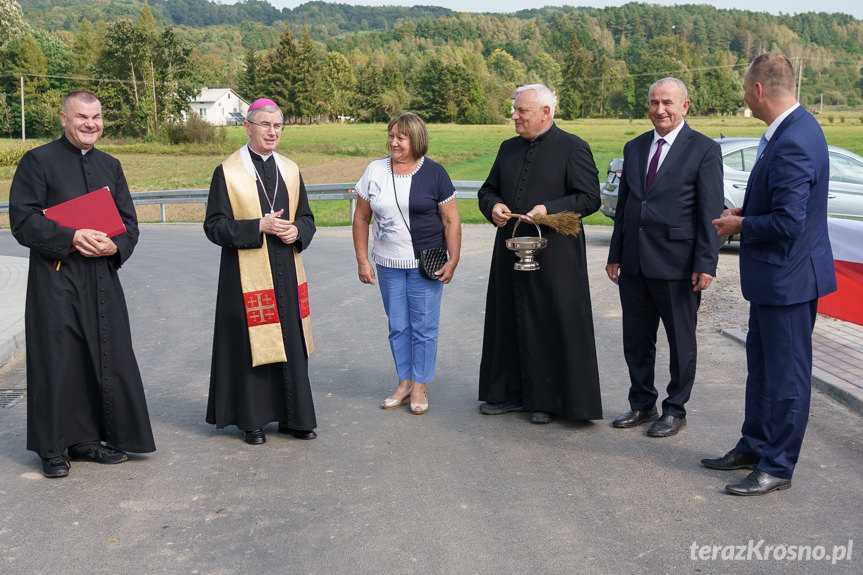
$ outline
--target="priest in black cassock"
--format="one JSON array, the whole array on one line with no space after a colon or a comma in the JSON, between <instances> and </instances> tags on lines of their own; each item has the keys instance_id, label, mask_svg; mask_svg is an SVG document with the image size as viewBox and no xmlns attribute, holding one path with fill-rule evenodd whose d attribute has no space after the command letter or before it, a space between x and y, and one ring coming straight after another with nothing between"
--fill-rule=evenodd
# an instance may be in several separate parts
<instances>
[{"instance_id":1,"label":"priest in black cassock","mask_svg":"<svg viewBox=\"0 0 863 575\"><path fill-rule=\"evenodd\" d=\"M243 431L245 442L256 446L266 442L264 427L272 422L279 422L279 431L301 439L315 439L316 420L308 373L308 357L314 350L310 324L307 283L300 253L310 244L316 230L303 182L297 164L275 151L281 136L283 115L273 100L257 99L250 107L244 125L250 140L215 169L211 183L204 228L207 237L222 248L216 311L209 396L206 421L220 428L233 424Z\"/></svg>"},{"instance_id":2,"label":"priest in black cassock","mask_svg":"<svg viewBox=\"0 0 863 575\"><path fill-rule=\"evenodd\" d=\"M64 477L70 472L69 459L114 464L128 460L126 452L149 453L155 449L142 382L132 346L128 313L117 271L132 254L139 234L135 210L120 162L94 147L103 130L100 101L91 92L71 92L65 99L59 116L65 132L59 139L26 152L19 163L10 190L10 219L13 236L30 250L26 307L25 312L27 384L27 448L40 455L46 477ZM45 209L107 187L126 230L112 237L95 229L76 229L60 225L42 213Z\"/></svg>"},{"instance_id":3,"label":"priest in black cassock","mask_svg":"<svg viewBox=\"0 0 863 575\"><path fill-rule=\"evenodd\" d=\"M494 246L487 295L479 385L480 412L490 416L515 411L530 411L532 423L548 423L556 416L572 420L602 419L601 401L587 269L584 232L573 238L540 225L542 236L548 239L547 247L537 252L541 270L515 271L516 255L505 247L505 239L512 237L516 221L506 214L521 213L518 236L537 235L532 216L570 211L586 216L596 211L600 204L598 174L590 148L583 140L558 128L553 121L555 97L543 84L520 86L514 100L512 117L518 136L503 142L486 181L478 192L480 211L498 228Z\"/></svg>"}]
</instances>

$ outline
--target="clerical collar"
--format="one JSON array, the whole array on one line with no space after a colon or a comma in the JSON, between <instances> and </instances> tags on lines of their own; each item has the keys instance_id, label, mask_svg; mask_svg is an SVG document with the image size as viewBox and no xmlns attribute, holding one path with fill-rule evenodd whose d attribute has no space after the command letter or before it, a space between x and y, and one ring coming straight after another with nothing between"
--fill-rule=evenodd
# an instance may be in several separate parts
<instances>
[{"instance_id":1,"label":"clerical collar","mask_svg":"<svg viewBox=\"0 0 863 575\"><path fill-rule=\"evenodd\" d=\"M61 140L67 145L70 150L76 150L80 152L83 157L96 147L92 145L90 148L85 150L77 146L73 143L68 138L65 133L61 136Z\"/></svg>"},{"instance_id":2,"label":"clerical collar","mask_svg":"<svg viewBox=\"0 0 863 575\"><path fill-rule=\"evenodd\" d=\"M544 137L555 125L553 121L552 122L543 132L542 132L529 141L534 142L534 141L538 141Z\"/></svg>"},{"instance_id":3,"label":"clerical collar","mask_svg":"<svg viewBox=\"0 0 863 575\"><path fill-rule=\"evenodd\" d=\"M272 151L269 154L265 155L259 154L254 151L249 147L248 149L249 149L250 154L253 159L259 159L263 162L265 162L270 159L273 155Z\"/></svg>"}]
</instances>

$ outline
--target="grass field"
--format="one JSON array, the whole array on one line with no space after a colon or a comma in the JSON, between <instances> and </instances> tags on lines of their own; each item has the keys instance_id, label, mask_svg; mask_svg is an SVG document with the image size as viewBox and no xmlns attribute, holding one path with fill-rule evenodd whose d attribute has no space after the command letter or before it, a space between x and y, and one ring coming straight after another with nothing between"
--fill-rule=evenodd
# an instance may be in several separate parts
<instances>
[{"instance_id":1,"label":"grass field","mask_svg":"<svg viewBox=\"0 0 863 575\"><path fill-rule=\"evenodd\" d=\"M284 129L279 150L298 163L306 183L356 182L371 159L385 156L386 125L382 124L326 124L309 126L289 126ZM242 126L225 129L225 141L217 145L172 147L165 145L103 139L99 147L122 161L131 191L160 190L208 187L213 170L224 158L247 140ZM511 124L488 126L438 125L429 125L429 156L444 165L453 180L485 180L501 141L515 135ZM590 144L601 180L612 157L621 157L624 143L652 127L648 119L630 120L589 119L557 122L560 127L581 137ZM829 142L863 155L863 117L858 113L824 113L819 119ZM764 130L764 123L754 118L689 116L687 120L693 128L711 137L726 136L759 136ZM347 225L349 221L348 201L323 201L314 203L313 208L319 225ZM179 206L168 206L168 218L175 221L200 221L204 215L201 205ZM464 222L485 222L472 200L459 200L459 210ZM0 167L0 201L6 201L15 167ZM159 217L159 206L139 206L139 216L142 221L156 221ZM586 219L587 224L610 224L611 220L598 213ZM19 146L20 142L0 139L0 147ZM8 226L8 218L1 217L0 226ZM39 141L27 141L28 146L39 145Z\"/></svg>"}]
</instances>

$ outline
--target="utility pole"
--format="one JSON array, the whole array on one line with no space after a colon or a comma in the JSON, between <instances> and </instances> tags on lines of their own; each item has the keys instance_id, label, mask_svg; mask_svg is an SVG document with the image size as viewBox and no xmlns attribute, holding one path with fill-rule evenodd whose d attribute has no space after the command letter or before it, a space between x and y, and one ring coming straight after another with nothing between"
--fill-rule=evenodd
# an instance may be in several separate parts
<instances>
[{"instance_id":1,"label":"utility pole","mask_svg":"<svg viewBox=\"0 0 863 575\"><path fill-rule=\"evenodd\" d=\"M21 134L22 142L26 141L25 126L25 119L24 96L24 89L23 74L19 76L20 90L21 118Z\"/></svg>"}]
</instances>

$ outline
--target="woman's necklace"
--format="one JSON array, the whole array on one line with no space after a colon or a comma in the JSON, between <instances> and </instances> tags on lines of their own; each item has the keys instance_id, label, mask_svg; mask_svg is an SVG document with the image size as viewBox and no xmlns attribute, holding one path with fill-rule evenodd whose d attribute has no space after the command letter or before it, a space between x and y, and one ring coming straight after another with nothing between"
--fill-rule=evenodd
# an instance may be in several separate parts
<instances>
[{"instance_id":1,"label":"woman's necklace","mask_svg":"<svg viewBox=\"0 0 863 575\"><path fill-rule=\"evenodd\" d=\"M279 183L278 172L276 178L276 182L273 197L271 201L267 193L265 185L260 175L257 170L257 168L253 166L258 182L260 182L261 188L266 199L270 207L270 211L269 214L275 214L274 206L278 190L278 181Z\"/></svg>"}]
</instances>

